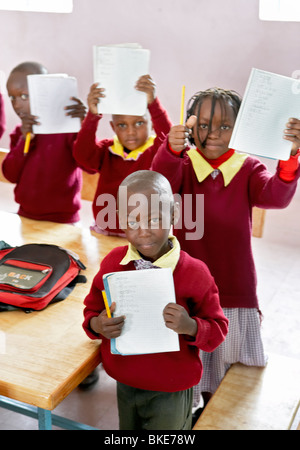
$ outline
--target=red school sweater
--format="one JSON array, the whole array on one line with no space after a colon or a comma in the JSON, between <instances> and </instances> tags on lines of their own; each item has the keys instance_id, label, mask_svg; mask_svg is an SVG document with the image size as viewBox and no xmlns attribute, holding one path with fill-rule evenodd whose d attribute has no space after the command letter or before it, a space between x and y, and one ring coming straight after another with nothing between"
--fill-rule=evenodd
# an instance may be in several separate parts
<instances>
[{"instance_id":1,"label":"red school sweater","mask_svg":"<svg viewBox=\"0 0 300 450\"><path fill-rule=\"evenodd\" d=\"M197 384L202 376L202 365L199 355L199 349L210 352L223 342L228 330L228 320L224 315L219 303L218 291L214 281L206 265L200 261L191 257L181 250L179 260L173 273L176 298L176 302L184 307L197 322L198 330L195 338L184 335L179 335L180 351L142 355L113 355L110 350L110 340L100 335L95 335L91 330L89 324L92 317L98 316L101 311L105 309L101 291L104 289L102 277L105 273L119 271L136 270L132 261L126 265L119 265L127 252L128 246L114 248L101 262L100 269L94 279L89 293L84 302L85 306L83 328L91 339L103 339L100 347L103 365L106 371L111 377L124 384L141 389L165 392L173 392L187 389Z\"/></svg>"},{"instance_id":2,"label":"red school sweater","mask_svg":"<svg viewBox=\"0 0 300 450\"><path fill-rule=\"evenodd\" d=\"M35 135L30 144L29 152L25 155L24 150L25 141L23 137L19 125L11 135L10 151L3 162L2 170L5 177L11 182L16 184L15 191L15 201L20 204L18 214L36 220L44 220L62 223L76 223L79 219L79 210L81 206L80 194L82 183L82 172L72 155L72 149L76 134L72 133L44 135Z\"/></svg>"},{"instance_id":3,"label":"red school sweater","mask_svg":"<svg viewBox=\"0 0 300 450\"><path fill-rule=\"evenodd\" d=\"M174 193L179 193L183 201L182 208L184 212L184 194L192 194L192 203L190 208L193 212L193 220L195 220L196 203L196 194L204 194L204 218L204 235L198 240L186 240L186 233L195 231L184 228L184 222L182 229L174 229L173 233L179 241L182 249L192 256L205 262L214 277L220 293L220 302L222 307L236 307L259 308L256 289L257 285L257 280L251 244L252 228L252 207L257 206L266 209L287 207L296 192L297 181L300 176L300 169L298 168L292 181L287 183L279 178L280 169L280 163L275 174L271 174L264 165L257 158L250 156L246 158L241 168L225 188L222 173L214 178L210 175L201 182L198 181L189 156L185 152L181 157L169 152L167 138L153 160L152 169L161 173L169 179Z\"/></svg>"},{"instance_id":4,"label":"red school sweater","mask_svg":"<svg viewBox=\"0 0 300 450\"><path fill-rule=\"evenodd\" d=\"M94 218L97 224L97 216L103 208L107 208L107 204L103 203L97 205L97 200L101 194L106 194L111 195L114 200L116 200L118 188L123 179L131 173L138 170L146 170L150 168L154 155L165 137L170 132L171 123L166 111L162 107L157 97L148 107L156 137L152 146L148 148L135 159L126 158L114 153L111 148L113 144L113 139L104 139L96 142L96 133L101 115L95 115L89 112L83 122L82 126L75 143L73 153L76 160L80 166L89 172L100 173L99 181L96 190L92 206ZM106 231L119 234L122 234L122 230L120 230L115 209L112 213L115 222L115 226L107 227Z\"/></svg>"}]
</instances>

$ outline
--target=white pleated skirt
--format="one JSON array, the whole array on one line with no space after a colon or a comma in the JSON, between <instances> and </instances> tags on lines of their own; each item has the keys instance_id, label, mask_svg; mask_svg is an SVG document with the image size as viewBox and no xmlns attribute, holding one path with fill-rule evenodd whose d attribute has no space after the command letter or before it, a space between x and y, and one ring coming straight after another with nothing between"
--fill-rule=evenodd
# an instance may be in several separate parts
<instances>
[{"instance_id":1,"label":"white pleated skirt","mask_svg":"<svg viewBox=\"0 0 300 450\"><path fill-rule=\"evenodd\" d=\"M207 392L214 393L225 375L231 364L238 362L251 366L265 366L267 362L267 357L264 352L260 328L261 329L259 311L255 308L223 308L224 315L229 319L229 326L228 333L224 341L217 349L210 353L200 351L200 356L203 366L203 372L202 377L198 385L194 386L193 407L197 407L200 402L202 392Z\"/></svg>"}]
</instances>

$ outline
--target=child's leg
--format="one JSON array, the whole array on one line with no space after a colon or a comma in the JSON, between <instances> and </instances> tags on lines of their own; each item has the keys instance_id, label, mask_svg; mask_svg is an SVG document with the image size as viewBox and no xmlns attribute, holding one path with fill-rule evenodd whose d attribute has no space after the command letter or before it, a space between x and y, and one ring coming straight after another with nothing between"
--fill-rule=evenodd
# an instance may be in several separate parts
<instances>
[{"instance_id":1,"label":"child's leg","mask_svg":"<svg viewBox=\"0 0 300 450\"><path fill-rule=\"evenodd\" d=\"M156 392L146 391L145 400L139 409L140 416L142 417L143 429L150 430L191 430L192 424L192 408L193 388L172 393Z\"/></svg>"},{"instance_id":2,"label":"child's leg","mask_svg":"<svg viewBox=\"0 0 300 450\"><path fill-rule=\"evenodd\" d=\"M138 415L136 403L136 393L138 390L129 386L125 385L121 383L117 382L117 400L118 404L119 424L119 430L137 430L141 429L140 421Z\"/></svg>"},{"instance_id":3,"label":"child's leg","mask_svg":"<svg viewBox=\"0 0 300 450\"><path fill-rule=\"evenodd\" d=\"M225 375L231 364L238 362L246 365L263 366L266 364L266 358L264 352L260 331L260 319L258 311L254 308L223 308L224 313L229 320L229 330L225 340L217 349L210 353L200 351L200 356L203 366L203 375L198 385L194 387L194 402L193 406L196 407L200 400L201 393L210 393L210 397L214 393ZM207 395L204 399L205 405L208 399Z\"/></svg>"},{"instance_id":4,"label":"child's leg","mask_svg":"<svg viewBox=\"0 0 300 450\"><path fill-rule=\"evenodd\" d=\"M171 393L152 391L137 389L117 383L117 387L120 427L121 430L139 429L152 430L190 430L192 417L192 388L187 390Z\"/></svg>"}]
</instances>

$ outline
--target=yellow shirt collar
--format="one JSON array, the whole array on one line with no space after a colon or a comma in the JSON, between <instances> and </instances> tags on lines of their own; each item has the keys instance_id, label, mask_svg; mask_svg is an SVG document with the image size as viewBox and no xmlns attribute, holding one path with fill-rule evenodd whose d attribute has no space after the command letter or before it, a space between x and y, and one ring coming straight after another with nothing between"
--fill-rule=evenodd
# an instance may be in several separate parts
<instances>
[{"instance_id":1,"label":"yellow shirt collar","mask_svg":"<svg viewBox=\"0 0 300 450\"><path fill-rule=\"evenodd\" d=\"M175 236L169 236L169 238L173 244L173 248L169 250L166 254L162 255L159 259L153 262L153 266L154 265L161 268L172 268L172 271L174 271L180 256L180 244ZM127 252L125 256L119 264L125 265L132 261L143 259L136 249L129 242Z\"/></svg>"},{"instance_id":2,"label":"yellow shirt collar","mask_svg":"<svg viewBox=\"0 0 300 450\"><path fill-rule=\"evenodd\" d=\"M150 136L147 141L143 145L136 149L131 151L129 154L124 154L124 148L122 144L120 142L117 136L115 135L113 139L113 144L110 148L113 153L122 157L125 159L132 159L136 160L139 156L142 153L151 146L152 146L154 142L155 136Z\"/></svg>"},{"instance_id":3,"label":"yellow shirt collar","mask_svg":"<svg viewBox=\"0 0 300 450\"><path fill-rule=\"evenodd\" d=\"M223 176L224 182L224 186L228 185L240 169L248 156L247 154L235 152L228 160L221 164L218 168L221 172ZM194 148L186 152L191 160L193 167L197 177L198 181L201 182L205 179L215 170L202 156L202 155Z\"/></svg>"}]
</instances>

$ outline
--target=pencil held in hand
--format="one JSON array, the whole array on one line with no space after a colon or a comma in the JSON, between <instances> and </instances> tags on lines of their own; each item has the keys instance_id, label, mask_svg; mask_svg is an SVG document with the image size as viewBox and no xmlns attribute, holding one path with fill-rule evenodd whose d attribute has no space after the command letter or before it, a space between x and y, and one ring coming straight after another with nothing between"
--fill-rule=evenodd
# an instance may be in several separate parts
<instances>
[{"instance_id":1,"label":"pencil held in hand","mask_svg":"<svg viewBox=\"0 0 300 450\"><path fill-rule=\"evenodd\" d=\"M24 148L24 154L27 154L28 153L31 139L31 134L29 131L26 135L25 143Z\"/></svg>"},{"instance_id":2,"label":"pencil held in hand","mask_svg":"<svg viewBox=\"0 0 300 450\"><path fill-rule=\"evenodd\" d=\"M108 318L111 318L111 314L107 299L106 293L104 289L102 292L102 293L105 306Z\"/></svg>"}]
</instances>

